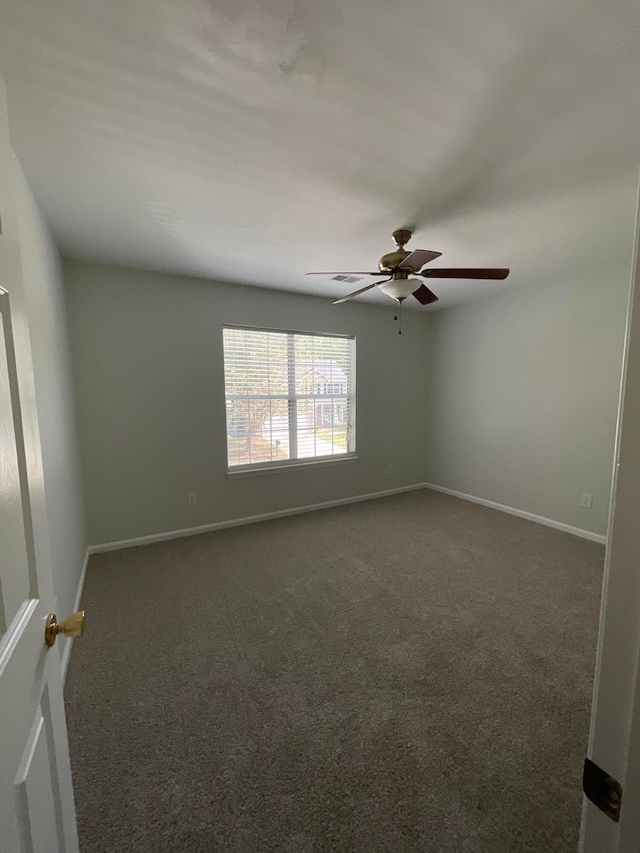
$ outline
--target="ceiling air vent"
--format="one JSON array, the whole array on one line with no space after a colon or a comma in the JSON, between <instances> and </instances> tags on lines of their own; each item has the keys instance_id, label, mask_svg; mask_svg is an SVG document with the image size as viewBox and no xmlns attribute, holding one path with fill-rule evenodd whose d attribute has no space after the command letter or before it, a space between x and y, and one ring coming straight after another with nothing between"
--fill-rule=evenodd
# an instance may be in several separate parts
<instances>
[{"instance_id":1,"label":"ceiling air vent","mask_svg":"<svg viewBox=\"0 0 640 853\"><path fill-rule=\"evenodd\" d=\"M348 283L355 283L361 281L362 279L361 277L349 275L337 275L332 277L332 280Z\"/></svg>"}]
</instances>

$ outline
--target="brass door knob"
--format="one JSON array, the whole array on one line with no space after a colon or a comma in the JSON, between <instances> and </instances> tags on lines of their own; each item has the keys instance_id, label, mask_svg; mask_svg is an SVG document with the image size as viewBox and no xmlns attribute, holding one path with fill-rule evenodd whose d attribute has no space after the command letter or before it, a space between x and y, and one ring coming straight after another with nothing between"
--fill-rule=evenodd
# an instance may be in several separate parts
<instances>
[{"instance_id":1,"label":"brass door knob","mask_svg":"<svg viewBox=\"0 0 640 853\"><path fill-rule=\"evenodd\" d=\"M78 611L68 616L62 623L58 623L55 614L49 614L46 619L45 628L45 642L48 648L53 646L59 633L63 633L66 637L79 637L83 635L85 628L85 611Z\"/></svg>"}]
</instances>

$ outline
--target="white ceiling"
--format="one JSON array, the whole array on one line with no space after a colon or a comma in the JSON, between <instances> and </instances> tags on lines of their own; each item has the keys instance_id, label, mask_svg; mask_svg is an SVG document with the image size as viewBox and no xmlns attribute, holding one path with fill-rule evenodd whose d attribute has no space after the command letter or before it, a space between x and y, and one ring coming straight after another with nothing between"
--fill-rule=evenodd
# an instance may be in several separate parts
<instances>
[{"instance_id":1,"label":"white ceiling","mask_svg":"<svg viewBox=\"0 0 640 853\"><path fill-rule=\"evenodd\" d=\"M500 289L532 285L584 260L605 264L621 249L622 235L628 236L634 187L630 179L640 161L638 110L640 4L633 0L202 0L0 0L0 68L7 84L13 143L62 251L77 257L333 296L344 294L349 285L304 276L305 270L375 270L378 257L393 248L388 235L396 227L413 224L417 230L409 247L442 250L440 265L511 266L513 273L506 283L444 281L431 284L445 306Z\"/></svg>"}]
</instances>

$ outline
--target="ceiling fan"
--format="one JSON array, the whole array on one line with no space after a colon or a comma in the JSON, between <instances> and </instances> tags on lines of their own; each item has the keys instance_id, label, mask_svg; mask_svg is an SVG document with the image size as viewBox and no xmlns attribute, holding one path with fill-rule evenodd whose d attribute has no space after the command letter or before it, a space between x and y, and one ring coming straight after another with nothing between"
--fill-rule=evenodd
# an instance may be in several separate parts
<instances>
[{"instance_id":1,"label":"ceiling fan","mask_svg":"<svg viewBox=\"0 0 640 853\"><path fill-rule=\"evenodd\" d=\"M511 270L504 268L433 268L422 270L424 265L441 256L440 252L420 249L409 252L403 248L413 234L409 229L399 229L393 232L392 237L397 247L397 251L383 255L378 263L379 271L375 272L334 273L330 272L313 272L306 275L387 276L382 282L374 282L333 302L337 305L376 287L401 304L406 298L412 295L424 306L438 301L438 296L434 293L419 279L410 276L416 274L426 278L484 279L501 280L506 279Z\"/></svg>"}]
</instances>

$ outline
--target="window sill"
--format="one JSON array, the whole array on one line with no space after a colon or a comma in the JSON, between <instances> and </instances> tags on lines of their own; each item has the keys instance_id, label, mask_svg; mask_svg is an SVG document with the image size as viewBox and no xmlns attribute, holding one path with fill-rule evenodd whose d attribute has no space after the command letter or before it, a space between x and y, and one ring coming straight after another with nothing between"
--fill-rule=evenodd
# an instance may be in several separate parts
<instances>
[{"instance_id":1,"label":"window sill","mask_svg":"<svg viewBox=\"0 0 640 853\"><path fill-rule=\"evenodd\" d=\"M306 470L315 468L328 467L350 463L358 461L359 457L354 454L347 454L334 458L329 458L315 459L308 461L301 460L285 464L275 465L269 465L262 467L243 468L236 470L228 470L227 477L231 479L247 477L252 477L269 474L281 473L289 471L296 471L302 469Z\"/></svg>"}]
</instances>

